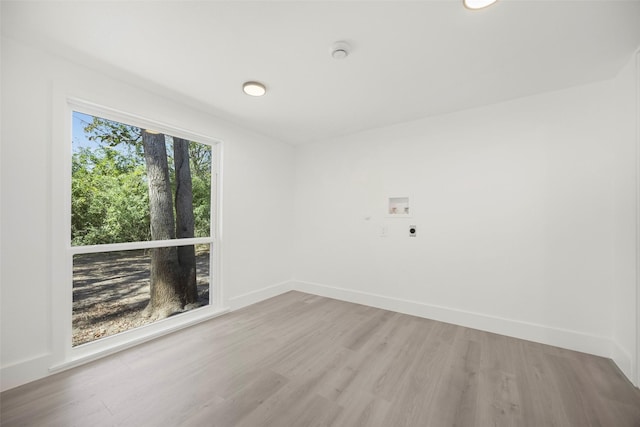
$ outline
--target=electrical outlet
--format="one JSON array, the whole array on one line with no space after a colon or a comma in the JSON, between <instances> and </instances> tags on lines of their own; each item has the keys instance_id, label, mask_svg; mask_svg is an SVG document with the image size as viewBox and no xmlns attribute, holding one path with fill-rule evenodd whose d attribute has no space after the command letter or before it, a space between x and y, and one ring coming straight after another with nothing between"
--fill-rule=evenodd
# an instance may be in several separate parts
<instances>
[{"instance_id":1,"label":"electrical outlet","mask_svg":"<svg viewBox=\"0 0 640 427\"><path fill-rule=\"evenodd\" d=\"M417 227L414 225L410 225L409 228L409 236L412 237L416 237Z\"/></svg>"}]
</instances>

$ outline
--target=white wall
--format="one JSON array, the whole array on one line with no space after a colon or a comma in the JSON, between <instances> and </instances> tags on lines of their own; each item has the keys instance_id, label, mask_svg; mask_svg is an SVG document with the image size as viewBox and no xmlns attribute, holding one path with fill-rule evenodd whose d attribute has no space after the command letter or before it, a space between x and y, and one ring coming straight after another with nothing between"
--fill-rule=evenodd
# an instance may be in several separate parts
<instances>
[{"instance_id":1,"label":"white wall","mask_svg":"<svg viewBox=\"0 0 640 427\"><path fill-rule=\"evenodd\" d=\"M295 279L299 289L606 356L613 356L614 331L622 366L628 374L632 356L630 315L633 311L630 259L637 256L627 236L635 236L631 195L635 185L633 157L620 161L634 147L626 129L635 125L626 97L616 94L615 85L631 91L626 74L619 82L608 81L347 136L326 143L297 148L296 184ZM410 195L413 219L385 218L385 197ZM408 225L417 225L417 238L408 237ZM624 137L614 130L620 122L625 128ZM625 116L615 117L612 108L624 110ZM387 238L379 235L382 226L389 228ZM623 303L625 313L615 313Z\"/></svg>"},{"instance_id":2,"label":"white wall","mask_svg":"<svg viewBox=\"0 0 640 427\"><path fill-rule=\"evenodd\" d=\"M112 107L222 140L224 145L222 264L222 283L224 287L225 306L238 307L271 294L290 279L292 250L293 162L294 149L290 146L241 129L198 111L50 55L2 38L2 56L1 235L1 342L2 389L46 375L51 358L50 325L50 289L56 278L51 276L51 191L52 106L56 103L54 88L67 88L86 93L94 93Z\"/></svg>"},{"instance_id":3,"label":"white wall","mask_svg":"<svg viewBox=\"0 0 640 427\"><path fill-rule=\"evenodd\" d=\"M613 246L613 332L614 350L613 357L623 371L631 378L635 378L636 384L640 384L637 374L636 355L637 326L636 320L637 301L636 297L637 279L636 265L639 261L636 251L636 220L638 213L636 209L637 198L636 175L637 150L640 143L637 139L636 130L638 119L636 84L640 80L636 66L636 57L634 56L613 82L613 103L611 113L613 126L610 138L613 159L616 166L613 176L613 211L614 215Z\"/></svg>"},{"instance_id":4,"label":"white wall","mask_svg":"<svg viewBox=\"0 0 640 427\"><path fill-rule=\"evenodd\" d=\"M638 112L632 104L634 66L630 65L614 80L357 134L314 146L292 147L246 131L186 106L3 38L2 43L1 248L0 283L2 388L45 375L50 358L50 291L54 278L50 275L51 157L53 86L89 88L121 109L224 140L223 279L226 305L236 308L289 288L292 269L299 289L612 357L629 376L635 351L634 303L635 223L634 121ZM386 196L411 196L413 219L385 218ZM417 238L407 237L410 223L418 226ZM381 226L387 226L387 237L380 237Z\"/></svg>"}]
</instances>

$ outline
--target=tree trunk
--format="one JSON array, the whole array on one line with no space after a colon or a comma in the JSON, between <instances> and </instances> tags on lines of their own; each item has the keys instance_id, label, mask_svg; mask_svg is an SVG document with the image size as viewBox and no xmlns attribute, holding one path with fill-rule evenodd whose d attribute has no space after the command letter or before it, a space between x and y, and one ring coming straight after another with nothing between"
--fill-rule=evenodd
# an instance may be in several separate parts
<instances>
[{"instance_id":1,"label":"tree trunk","mask_svg":"<svg viewBox=\"0 0 640 427\"><path fill-rule=\"evenodd\" d=\"M176 238L194 238L194 223L192 181L189 159L189 140L173 137L173 143L176 190L175 198L176 220ZM196 278L196 266L195 245L177 247L177 253L181 276L179 294L184 305L198 303L198 296Z\"/></svg>"},{"instance_id":2,"label":"tree trunk","mask_svg":"<svg viewBox=\"0 0 640 427\"><path fill-rule=\"evenodd\" d=\"M150 211L151 235L152 239L156 240L175 239L175 234L172 196L164 135L160 134L154 134L144 131L142 135L148 182ZM153 318L160 318L167 317L182 310L183 306L180 296L176 289L177 284L180 283L180 267L176 247L151 248L150 301L144 313Z\"/></svg>"}]
</instances>

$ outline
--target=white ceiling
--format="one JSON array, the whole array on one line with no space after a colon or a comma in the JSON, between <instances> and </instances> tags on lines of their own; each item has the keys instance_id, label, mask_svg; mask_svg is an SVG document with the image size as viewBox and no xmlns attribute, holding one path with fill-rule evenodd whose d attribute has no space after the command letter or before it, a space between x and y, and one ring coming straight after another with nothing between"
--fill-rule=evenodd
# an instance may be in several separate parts
<instances>
[{"instance_id":1,"label":"white ceiling","mask_svg":"<svg viewBox=\"0 0 640 427\"><path fill-rule=\"evenodd\" d=\"M293 144L313 142L363 130L614 77L640 45L640 1L594 0L588 1L500 0L494 6L476 12L463 8L461 0L421 1L298 1L278 2L265 0L253 2L188 1L36 2L2 1L2 35L53 50L75 60L117 71L135 83L145 81L175 99L188 102L234 123ZM268 86L268 94L261 98L247 97L240 89L245 80L260 80ZM331 58L329 48L336 40L347 40L353 47L350 57L340 62Z\"/></svg>"}]
</instances>

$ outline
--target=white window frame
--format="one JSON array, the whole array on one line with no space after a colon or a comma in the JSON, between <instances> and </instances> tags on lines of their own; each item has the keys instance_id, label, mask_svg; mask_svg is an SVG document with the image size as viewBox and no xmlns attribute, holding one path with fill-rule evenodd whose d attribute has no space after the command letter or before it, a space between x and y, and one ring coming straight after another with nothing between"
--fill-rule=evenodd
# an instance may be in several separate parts
<instances>
[{"instance_id":1,"label":"white window frame","mask_svg":"<svg viewBox=\"0 0 640 427\"><path fill-rule=\"evenodd\" d=\"M52 130L52 160L51 181L52 231L50 243L52 249L51 272L51 341L49 345L52 357L51 373L81 364L220 315L228 311L223 305L223 293L221 280L221 246L220 242L221 222L221 163L223 143L218 139L81 99L58 93L58 104L54 102ZM71 246L71 176L72 154L72 116L74 111L156 131L169 135L212 146L211 224L209 237L109 244L85 246ZM73 256L78 254L189 245L195 244L210 244L209 281L209 305L201 307L139 327L74 347L72 343Z\"/></svg>"}]
</instances>

